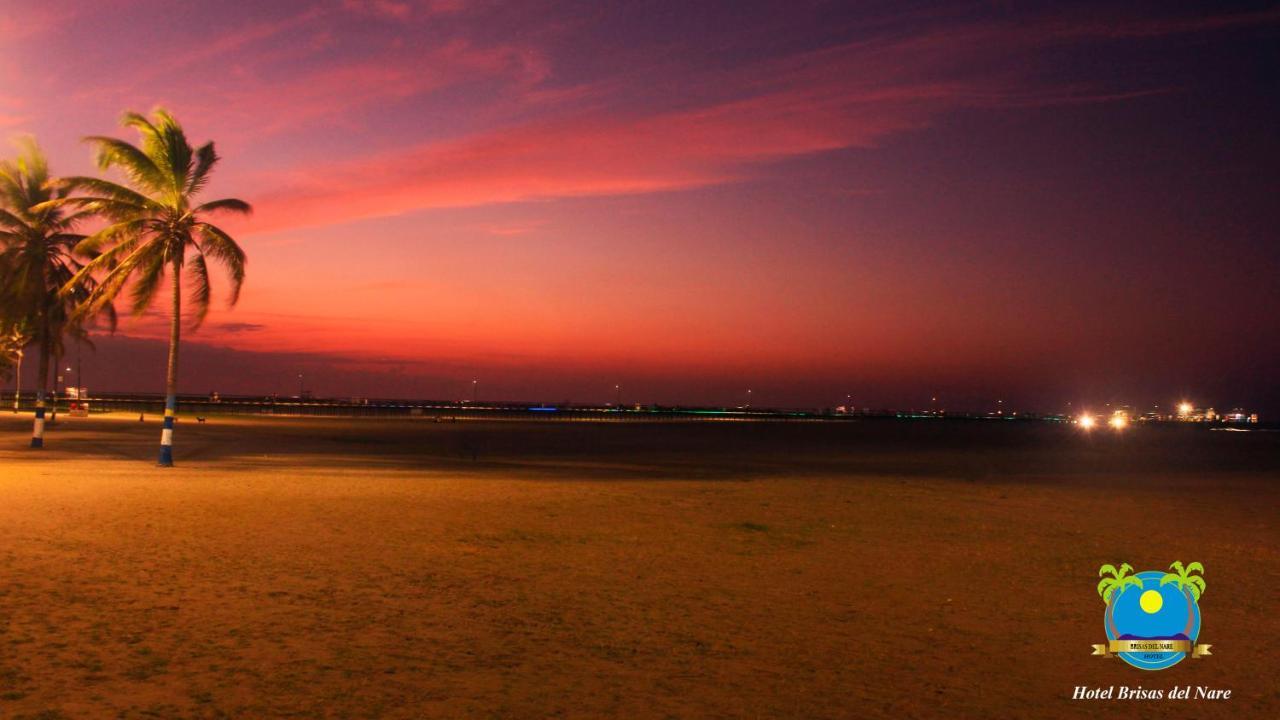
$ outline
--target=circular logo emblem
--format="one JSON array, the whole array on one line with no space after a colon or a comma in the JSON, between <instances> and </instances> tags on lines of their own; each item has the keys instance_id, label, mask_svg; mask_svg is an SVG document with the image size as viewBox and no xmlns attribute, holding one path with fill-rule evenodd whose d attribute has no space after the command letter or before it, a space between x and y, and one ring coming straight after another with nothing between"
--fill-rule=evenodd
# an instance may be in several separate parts
<instances>
[{"instance_id":1,"label":"circular logo emblem","mask_svg":"<svg viewBox=\"0 0 1280 720\"><path fill-rule=\"evenodd\" d=\"M1095 647L1095 654L1114 654L1130 665L1145 670L1161 670L1177 664L1190 655L1197 657L1208 654L1208 646L1196 646L1201 626L1201 615L1198 601L1205 588L1202 565L1196 561L1184 567L1180 561L1170 566L1170 572L1146 571L1133 574L1131 566L1123 563L1119 569L1105 564L1100 570L1099 592L1106 604L1104 624L1108 645Z\"/></svg>"}]
</instances>

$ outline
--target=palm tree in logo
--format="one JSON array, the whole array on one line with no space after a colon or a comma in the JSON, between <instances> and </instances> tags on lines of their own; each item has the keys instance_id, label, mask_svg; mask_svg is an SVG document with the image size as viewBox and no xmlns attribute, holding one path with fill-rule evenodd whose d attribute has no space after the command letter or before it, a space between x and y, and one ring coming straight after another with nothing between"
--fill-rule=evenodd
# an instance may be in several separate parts
<instances>
[{"instance_id":1,"label":"palm tree in logo","mask_svg":"<svg viewBox=\"0 0 1280 720\"><path fill-rule=\"evenodd\" d=\"M1188 617L1187 624L1182 634L1189 639L1194 623L1194 608L1206 587L1206 583L1202 577L1193 573L1203 573L1204 569L1202 564L1198 562L1191 562L1185 568L1180 561L1176 561L1169 566L1172 571L1163 575L1159 585L1174 584L1188 597Z\"/></svg>"},{"instance_id":2,"label":"palm tree in logo","mask_svg":"<svg viewBox=\"0 0 1280 720\"><path fill-rule=\"evenodd\" d=\"M1097 591L1107 605L1106 618L1106 625L1110 630L1113 637L1119 638L1120 634L1114 623L1114 604L1113 599L1118 598L1128 586L1142 588L1142 580L1133 574L1133 567L1124 562L1119 569L1109 564L1104 564L1099 571L1099 575L1103 579L1098 583Z\"/></svg>"}]
</instances>

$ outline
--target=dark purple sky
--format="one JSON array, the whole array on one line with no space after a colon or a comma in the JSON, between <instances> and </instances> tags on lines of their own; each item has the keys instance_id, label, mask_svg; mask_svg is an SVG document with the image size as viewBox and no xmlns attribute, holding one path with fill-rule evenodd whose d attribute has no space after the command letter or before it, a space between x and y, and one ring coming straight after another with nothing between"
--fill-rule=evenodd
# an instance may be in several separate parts
<instances>
[{"instance_id":1,"label":"dark purple sky","mask_svg":"<svg viewBox=\"0 0 1280 720\"><path fill-rule=\"evenodd\" d=\"M1049 4L565 2L448 0L182 3L121 0L91 3L0 1L0 131L36 134L64 175L92 170L81 135L116 133L119 112L163 104L183 119L194 141L215 138L225 159L212 194L242 196L258 208L253 220L233 227L252 259L244 295L234 311L219 307L186 348L181 390L296 393L298 372L317 394L459 398L479 379L482 397L590 401L611 399L620 382L626 401L737 404L750 387L758 404L920 406L937 394L950 407L1059 409L1106 403L1242 405L1280 413L1278 206L1280 9L1268 4ZM93 389L158 390L164 380L161 318L144 316L84 355L85 380Z\"/></svg>"}]
</instances>

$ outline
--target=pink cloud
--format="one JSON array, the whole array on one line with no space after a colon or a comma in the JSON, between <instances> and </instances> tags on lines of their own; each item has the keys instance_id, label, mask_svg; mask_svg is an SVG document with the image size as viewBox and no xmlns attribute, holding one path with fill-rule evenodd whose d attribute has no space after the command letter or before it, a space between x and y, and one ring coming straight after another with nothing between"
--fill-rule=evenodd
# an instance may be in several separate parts
<instances>
[{"instance_id":1,"label":"pink cloud","mask_svg":"<svg viewBox=\"0 0 1280 720\"><path fill-rule=\"evenodd\" d=\"M1273 12L1190 21L1174 21L1116 28L1050 21L1023 27L1005 23L970 24L914 34L855 42L739 67L732 73L707 73L664 79L675 94L723 98L683 109L648 113L625 109L626 100L610 82L551 90L542 82L553 74L543 59L526 64L515 49L467 50L478 71L509 77L517 64L527 77L516 100L530 108L544 93L559 94L584 108L445 141L433 141L358 160L304 166L266 180L273 189L259 198L260 213L251 230L258 232L400 214L417 210L564 197L657 192L731 182L754 176L763 162L847 148L873 146L896 134L927 127L943 114L965 108L1008 108L1122 101L1170 91L1167 87L1108 90L1078 85L1045 86L1033 76L1034 52L1068 35L1109 37L1115 33L1179 33L1271 21ZM302 101L290 112L298 114L310 104Z\"/></svg>"},{"instance_id":2,"label":"pink cloud","mask_svg":"<svg viewBox=\"0 0 1280 720\"><path fill-rule=\"evenodd\" d=\"M171 73L176 69L207 61L264 41L294 30L323 16L324 12L318 8L314 8L281 20L255 23L233 32L215 38L185 53L168 58L159 70Z\"/></svg>"},{"instance_id":3,"label":"pink cloud","mask_svg":"<svg viewBox=\"0 0 1280 720\"><path fill-rule=\"evenodd\" d=\"M52 32L80 14L80 8L65 2L51 1L38 3L5 3L4 7L0 7L0 36L8 43L16 43Z\"/></svg>"},{"instance_id":4,"label":"pink cloud","mask_svg":"<svg viewBox=\"0 0 1280 720\"><path fill-rule=\"evenodd\" d=\"M654 192L730 182L751 176L755 165L773 160L852 147L869 147L889 136L928 125L937 114L960 107L988 105L1018 97L1011 81L949 77L942 67L981 45L951 39L950 50L921 60L914 43L850 45L747 69L736 78L739 98L686 109L651 114L598 110L521 124L451 140L431 142L369 158L304 167L268 180L275 189L259 198L260 216L252 222L256 232L398 214L421 209L563 197Z\"/></svg>"},{"instance_id":5,"label":"pink cloud","mask_svg":"<svg viewBox=\"0 0 1280 720\"><path fill-rule=\"evenodd\" d=\"M237 63L230 70L235 80L220 85L194 87L185 83L153 83L162 89L141 110L152 104L165 104L182 114L190 126L203 125L220 141L239 143L334 123L359 128L361 111L375 111L455 85L491 79L528 89L538 84L550 70L533 49L507 45L479 47L459 38L425 50L313 67L304 63L292 69L280 55L315 52L315 47L277 49L271 48L256 54L242 51L237 56ZM308 15L246 30L212 43L223 51L210 50L186 60L191 63L211 61L223 52L267 38L303 21ZM133 85L110 88L93 88L81 99L86 102L129 107L138 105Z\"/></svg>"},{"instance_id":6,"label":"pink cloud","mask_svg":"<svg viewBox=\"0 0 1280 720\"><path fill-rule=\"evenodd\" d=\"M485 223L474 227L478 230L494 237L515 237L524 236L537 231L544 227L548 221L544 219L525 220L497 223Z\"/></svg>"},{"instance_id":7,"label":"pink cloud","mask_svg":"<svg viewBox=\"0 0 1280 720\"><path fill-rule=\"evenodd\" d=\"M412 13L412 6L407 2L392 0L343 0L343 7L348 10L364 12L405 21Z\"/></svg>"},{"instance_id":8,"label":"pink cloud","mask_svg":"<svg viewBox=\"0 0 1280 720\"><path fill-rule=\"evenodd\" d=\"M199 116L239 118L240 133L260 136L298 128L322 118L342 117L345 124L355 124L351 113L366 109L374 109L447 87L484 78L521 78L521 82L536 83L545 71L526 51L510 47L475 47L459 39L417 54L406 60L377 59L317 69L285 82L250 75L223 93L212 97L213 104L193 104Z\"/></svg>"},{"instance_id":9,"label":"pink cloud","mask_svg":"<svg viewBox=\"0 0 1280 720\"><path fill-rule=\"evenodd\" d=\"M405 21L416 15L443 15L461 12L467 4L460 0L343 0L343 8L350 11L370 14L400 21Z\"/></svg>"}]
</instances>

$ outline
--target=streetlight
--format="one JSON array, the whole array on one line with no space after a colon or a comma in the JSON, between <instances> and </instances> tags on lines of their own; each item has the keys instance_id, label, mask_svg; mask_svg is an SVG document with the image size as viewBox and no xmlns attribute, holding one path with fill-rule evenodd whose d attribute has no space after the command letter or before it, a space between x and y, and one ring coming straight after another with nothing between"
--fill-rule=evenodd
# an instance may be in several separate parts
<instances>
[{"instance_id":1,"label":"streetlight","mask_svg":"<svg viewBox=\"0 0 1280 720\"><path fill-rule=\"evenodd\" d=\"M57 421L58 397L59 386L64 383L64 375L60 373L56 373L56 365L55 368L55 384L53 390L49 421L51 425ZM66 371L69 375L71 368L67 366Z\"/></svg>"},{"instance_id":2,"label":"streetlight","mask_svg":"<svg viewBox=\"0 0 1280 720\"><path fill-rule=\"evenodd\" d=\"M13 412L18 414L19 410L20 391L21 371L24 352L22 348L18 348L16 351L17 363L16 361L15 386Z\"/></svg>"},{"instance_id":3,"label":"streetlight","mask_svg":"<svg viewBox=\"0 0 1280 720\"><path fill-rule=\"evenodd\" d=\"M747 388L746 395L746 402L745 409L749 409L751 406L752 390Z\"/></svg>"},{"instance_id":4,"label":"streetlight","mask_svg":"<svg viewBox=\"0 0 1280 720\"><path fill-rule=\"evenodd\" d=\"M298 385L299 389L298 396L299 401L303 400L304 388L304 377L302 373L297 374L298 381Z\"/></svg>"},{"instance_id":5,"label":"streetlight","mask_svg":"<svg viewBox=\"0 0 1280 720\"><path fill-rule=\"evenodd\" d=\"M478 379L473 379L472 383L472 387L471 402L474 404L477 398Z\"/></svg>"},{"instance_id":6,"label":"streetlight","mask_svg":"<svg viewBox=\"0 0 1280 720\"><path fill-rule=\"evenodd\" d=\"M620 408L621 406L621 385L616 383L614 387L615 393L615 407Z\"/></svg>"}]
</instances>

